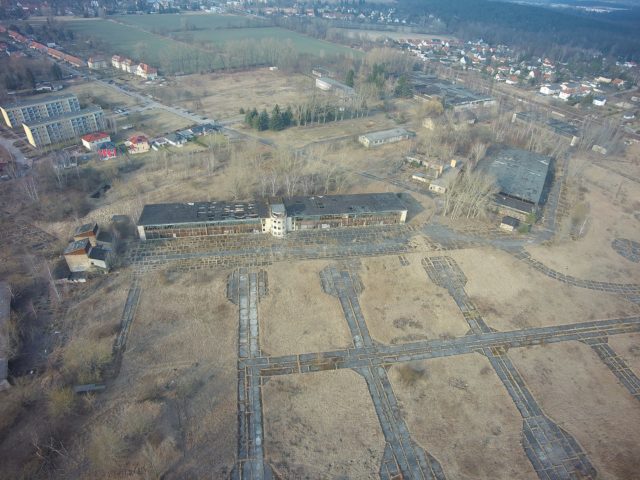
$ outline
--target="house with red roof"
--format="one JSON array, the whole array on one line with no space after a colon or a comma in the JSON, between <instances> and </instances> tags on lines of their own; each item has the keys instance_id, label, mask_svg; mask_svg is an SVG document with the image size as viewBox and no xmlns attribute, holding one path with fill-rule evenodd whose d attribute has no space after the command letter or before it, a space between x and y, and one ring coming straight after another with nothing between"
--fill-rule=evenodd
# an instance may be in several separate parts
<instances>
[{"instance_id":1,"label":"house with red roof","mask_svg":"<svg viewBox=\"0 0 640 480\"><path fill-rule=\"evenodd\" d=\"M129 153L132 154L144 153L150 151L150 144L148 138L142 135L138 135L130 138L128 144Z\"/></svg>"},{"instance_id":2,"label":"house with red roof","mask_svg":"<svg viewBox=\"0 0 640 480\"><path fill-rule=\"evenodd\" d=\"M103 160L107 160L111 158L115 158L117 155L117 149L114 143L110 142L105 142L100 145L97 150L99 157Z\"/></svg>"},{"instance_id":3,"label":"house with red roof","mask_svg":"<svg viewBox=\"0 0 640 480\"><path fill-rule=\"evenodd\" d=\"M111 141L110 135L104 132L98 132L94 133L87 134L81 137L82 143L85 148L90 151L97 151L99 146L104 143Z\"/></svg>"}]
</instances>

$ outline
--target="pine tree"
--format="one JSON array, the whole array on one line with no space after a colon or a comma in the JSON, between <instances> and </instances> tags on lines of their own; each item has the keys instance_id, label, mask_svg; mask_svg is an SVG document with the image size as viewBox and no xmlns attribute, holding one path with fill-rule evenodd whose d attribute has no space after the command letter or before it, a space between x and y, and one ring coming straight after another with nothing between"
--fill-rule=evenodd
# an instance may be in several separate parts
<instances>
[{"instance_id":1,"label":"pine tree","mask_svg":"<svg viewBox=\"0 0 640 480\"><path fill-rule=\"evenodd\" d=\"M346 75L345 84L350 87L354 87L355 73L353 69L350 69Z\"/></svg>"},{"instance_id":2,"label":"pine tree","mask_svg":"<svg viewBox=\"0 0 640 480\"><path fill-rule=\"evenodd\" d=\"M284 129L284 125L281 112L279 106L276 104L272 111L269 122L269 129L271 130L278 131Z\"/></svg>"},{"instance_id":3,"label":"pine tree","mask_svg":"<svg viewBox=\"0 0 640 480\"><path fill-rule=\"evenodd\" d=\"M263 131L268 129L269 127L269 115L266 111L266 108L262 110L257 118L257 128L259 131Z\"/></svg>"}]
</instances>

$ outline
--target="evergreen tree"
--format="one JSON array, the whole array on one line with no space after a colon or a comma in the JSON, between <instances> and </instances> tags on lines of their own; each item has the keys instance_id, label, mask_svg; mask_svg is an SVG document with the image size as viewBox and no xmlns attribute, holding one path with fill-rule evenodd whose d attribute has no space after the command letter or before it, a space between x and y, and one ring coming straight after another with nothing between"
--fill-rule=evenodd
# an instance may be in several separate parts
<instances>
[{"instance_id":1,"label":"evergreen tree","mask_svg":"<svg viewBox=\"0 0 640 480\"><path fill-rule=\"evenodd\" d=\"M35 88L36 83L34 74L30 68L27 68L25 74L25 85L29 88Z\"/></svg>"},{"instance_id":2,"label":"evergreen tree","mask_svg":"<svg viewBox=\"0 0 640 480\"><path fill-rule=\"evenodd\" d=\"M60 80L63 78L63 74L61 69L60 66L56 63L54 63L51 68L51 74L53 79L56 80Z\"/></svg>"},{"instance_id":3,"label":"evergreen tree","mask_svg":"<svg viewBox=\"0 0 640 480\"><path fill-rule=\"evenodd\" d=\"M282 118L282 114L278 105L276 104L272 111L269 121L269 130L279 131L284 129L284 123Z\"/></svg>"},{"instance_id":4,"label":"evergreen tree","mask_svg":"<svg viewBox=\"0 0 640 480\"><path fill-rule=\"evenodd\" d=\"M263 131L268 129L269 127L269 115L266 111L266 108L262 110L257 118L257 128L259 131Z\"/></svg>"},{"instance_id":5,"label":"evergreen tree","mask_svg":"<svg viewBox=\"0 0 640 480\"><path fill-rule=\"evenodd\" d=\"M413 90L411 85L406 75L402 74L398 80L395 90L395 95L399 97L411 98L413 94Z\"/></svg>"},{"instance_id":6,"label":"evergreen tree","mask_svg":"<svg viewBox=\"0 0 640 480\"><path fill-rule=\"evenodd\" d=\"M283 127L286 128L290 126L293 122L293 114L292 110L290 106L288 106L284 113L282 115Z\"/></svg>"},{"instance_id":7,"label":"evergreen tree","mask_svg":"<svg viewBox=\"0 0 640 480\"><path fill-rule=\"evenodd\" d=\"M350 87L354 87L355 73L353 69L350 69L347 73L345 81L345 84Z\"/></svg>"}]
</instances>

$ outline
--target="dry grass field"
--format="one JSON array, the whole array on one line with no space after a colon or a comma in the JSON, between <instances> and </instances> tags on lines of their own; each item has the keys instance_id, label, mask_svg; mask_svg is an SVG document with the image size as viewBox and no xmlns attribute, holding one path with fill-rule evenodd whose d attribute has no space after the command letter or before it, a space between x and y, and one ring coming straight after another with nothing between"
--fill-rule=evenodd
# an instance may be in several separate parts
<instances>
[{"instance_id":1,"label":"dry grass field","mask_svg":"<svg viewBox=\"0 0 640 480\"><path fill-rule=\"evenodd\" d=\"M439 461L448 478L459 479L533 479L537 477L521 446L522 419L506 390L484 356L473 354L447 359L435 359L395 366L390 369L389 376L414 439Z\"/></svg>"},{"instance_id":2,"label":"dry grass field","mask_svg":"<svg viewBox=\"0 0 640 480\"><path fill-rule=\"evenodd\" d=\"M636 479L640 466L640 412L636 401L587 345L574 342L565 344L554 344L510 351L510 356L546 414L560 426L572 434L588 455L602 478L619 480Z\"/></svg>"},{"instance_id":3,"label":"dry grass field","mask_svg":"<svg viewBox=\"0 0 640 480\"><path fill-rule=\"evenodd\" d=\"M91 82L78 83L69 87L68 91L77 95L80 100L91 101L101 104L109 105L113 109L138 105L139 103L134 97L123 94L116 90L108 87L98 82L93 81Z\"/></svg>"},{"instance_id":4,"label":"dry grass field","mask_svg":"<svg viewBox=\"0 0 640 480\"><path fill-rule=\"evenodd\" d=\"M201 478L207 475L221 478L228 473L234 462L236 425L235 416L237 309L226 298L227 271L177 275L160 273L144 279L138 312L129 339L120 374L100 400L100 404L108 408L99 408L87 421L86 444L92 447L86 453L91 466L88 478L148 478L161 472L168 478ZM108 445L101 444L100 437L106 442L113 437L121 449L115 459L110 457Z\"/></svg>"},{"instance_id":5,"label":"dry grass field","mask_svg":"<svg viewBox=\"0 0 640 480\"><path fill-rule=\"evenodd\" d=\"M267 268L270 294L261 300L259 306L259 316L261 332L261 340L263 353L271 355L287 355L295 353L305 353L323 351L341 348L347 348L352 345L350 333L338 300L324 293L321 287L319 272L326 266L326 262L311 261L291 263L285 262L272 265Z\"/></svg>"},{"instance_id":6,"label":"dry grass field","mask_svg":"<svg viewBox=\"0 0 640 480\"><path fill-rule=\"evenodd\" d=\"M405 255L411 264L402 267L397 256L376 257L363 259L360 275L365 288L360 297L361 307L372 337L381 342L393 344L428 339L462 336L469 330L468 325L447 291L437 286L431 282L421 264L421 254Z\"/></svg>"},{"instance_id":7,"label":"dry grass field","mask_svg":"<svg viewBox=\"0 0 640 480\"><path fill-rule=\"evenodd\" d=\"M344 478L377 479L385 444L384 438L364 379L351 370L336 371L272 378L263 388L265 456L283 478L294 479Z\"/></svg>"},{"instance_id":8,"label":"dry grass field","mask_svg":"<svg viewBox=\"0 0 640 480\"><path fill-rule=\"evenodd\" d=\"M448 252L456 261L468 279L465 289L468 294L490 327L503 331L525 328L575 323L593 320L638 315L640 307L619 296L565 285L537 271L504 252L492 249L474 249Z\"/></svg>"}]
</instances>

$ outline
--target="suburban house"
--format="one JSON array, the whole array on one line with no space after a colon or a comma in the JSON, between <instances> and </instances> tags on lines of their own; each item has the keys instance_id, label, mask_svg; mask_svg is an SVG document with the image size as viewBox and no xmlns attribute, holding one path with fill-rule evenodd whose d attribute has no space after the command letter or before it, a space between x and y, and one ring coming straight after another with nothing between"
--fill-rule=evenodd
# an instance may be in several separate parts
<instances>
[{"instance_id":1,"label":"suburban house","mask_svg":"<svg viewBox=\"0 0 640 480\"><path fill-rule=\"evenodd\" d=\"M135 154L148 152L150 149L150 145L149 141L146 136L141 135L137 135L130 138L128 142L128 150L130 154Z\"/></svg>"},{"instance_id":2,"label":"suburban house","mask_svg":"<svg viewBox=\"0 0 640 480\"><path fill-rule=\"evenodd\" d=\"M221 235L247 233L268 233L277 237L284 237L287 232L301 230L367 226L393 224L401 224L406 221L407 209L399 196L393 193L378 193L372 194L337 195L325 196L299 196L287 198L273 198L266 201L244 202L230 202L220 201L145 205L138 222L138 232L140 239L145 240L183 237Z\"/></svg>"},{"instance_id":3,"label":"suburban house","mask_svg":"<svg viewBox=\"0 0 640 480\"><path fill-rule=\"evenodd\" d=\"M183 137L176 133L172 133L170 134L169 134L164 137L167 143L172 146L181 147L186 143L187 143L187 140Z\"/></svg>"},{"instance_id":4,"label":"suburban house","mask_svg":"<svg viewBox=\"0 0 640 480\"><path fill-rule=\"evenodd\" d=\"M136 64L132 59L113 54L111 61L112 66L116 69L124 71L141 77L148 80L156 79L158 75L157 69L144 63L140 63Z\"/></svg>"},{"instance_id":5,"label":"suburban house","mask_svg":"<svg viewBox=\"0 0 640 480\"><path fill-rule=\"evenodd\" d=\"M560 85L558 84L549 84L541 86L539 92L544 95L556 95L560 93L562 89Z\"/></svg>"},{"instance_id":6,"label":"suburban house","mask_svg":"<svg viewBox=\"0 0 640 480\"><path fill-rule=\"evenodd\" d=\"M89 69L95 70L106 69L108 65L106 61L103 57L99 56L93 56L88 59L87 64Z\"/></svg>"},{"instance_id":7,"label":"suburban house","mask_svg":"<svg viewBox=\"0 0 640 480\"><path fill-rule=\"evenodd\" d=\"M607 100L605 97L599 96L595 96L592 101L593 105L598 106L605 106Z\"/></svg>"},{"instance_id":8,"label":"suburban house","mask_svg":"<svg viewBox=\"0 0 640 480\"><path fill-rule=\"evenodd\" d=\"M81 137L82 144L87 150L92 151L97 151L99 146L104 143L111 141L110 135L104 132L97 132L95 133L87 134Z\"/></svg>"},{"instance_id":9,"label":"suburban house","mask_svg":"<svg viewBox=\"0 0 640 480\"><path fill-rule=\"evenodd\" d=\"M136 75L149 80L153 80L157 78L157 69L148 65L144 63L140 63L136 68L135 73Z\"/></svg>"},{"instance_id":10,"label":"suburban house","mask_svg":"<svg viewBox=\"0 0 640 480\"><path fill-rule=\"evenodd\" d=\"M113 142L105 142L99 146L97 151L99 156L102 160L106 160L117 157L117 148Z\"/></svg>"},{"instance_id":11,"label":"suburban house","mask_svg":"<svg viewBox=\"0 0 640 480\"><path fill-rule=\"evenodd\" d=\"M364 134L359 136L358 141L363 145L368 148L380 146L386 144L393 143L409 139L411 137L415 136L415 133L409 131L403 128L395 128L393 129Z\"/></svg>"}]
</instances>

